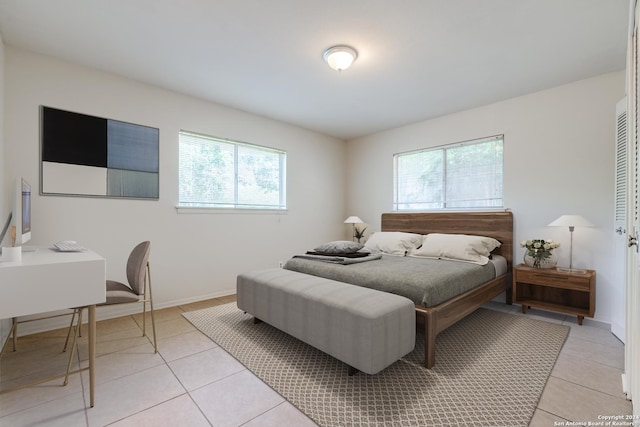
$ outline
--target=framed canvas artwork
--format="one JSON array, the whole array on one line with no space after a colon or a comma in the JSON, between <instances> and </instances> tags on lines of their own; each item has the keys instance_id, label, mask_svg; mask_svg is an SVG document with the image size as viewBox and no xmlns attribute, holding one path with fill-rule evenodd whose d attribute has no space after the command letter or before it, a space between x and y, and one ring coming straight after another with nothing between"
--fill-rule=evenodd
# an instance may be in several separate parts
<instances>
[{"instance_id":1,"label":"framed canvas artwork","mask_svg":"<svg viewBox=\"0 0 640 427\"><path fill-rule=\"evenodd\" d=\"M116 198L159 199L159 129L42 106L41 111L41 194Z\"/></svg>"}]
</instances>

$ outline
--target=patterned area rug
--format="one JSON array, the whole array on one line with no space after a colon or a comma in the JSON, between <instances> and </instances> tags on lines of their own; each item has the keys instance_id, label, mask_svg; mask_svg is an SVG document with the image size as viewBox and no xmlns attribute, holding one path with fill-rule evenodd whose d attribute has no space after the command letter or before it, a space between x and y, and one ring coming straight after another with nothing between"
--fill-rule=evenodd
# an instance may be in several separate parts
<instances>
[{"instance_id":1,"label":"patterned area rug","mask_svg":"<svg viewBox=\"0 0 640 427\"><path fill-rule=\"evenodd\" d=\"M264 323L254 324L252 316L243 313L233 303L183 314L194 325L290 402L321 426L528 426L558 355L569 333L570 327L481 308L437 336L435 368L429 370L423 368L424 340L418 337L415 351L374 376L361 373L348 377L345 364Z\"/></svg>"}]
</instances>

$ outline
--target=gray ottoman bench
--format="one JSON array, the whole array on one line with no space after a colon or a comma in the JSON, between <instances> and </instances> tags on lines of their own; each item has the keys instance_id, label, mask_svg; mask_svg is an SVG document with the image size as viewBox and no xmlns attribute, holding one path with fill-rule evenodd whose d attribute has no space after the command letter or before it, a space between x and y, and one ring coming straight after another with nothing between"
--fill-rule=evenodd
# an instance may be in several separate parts
<instances>
[{"instance_id":1,"label":"gray ottoman bench","mask_svg":"<svg viewBox=\"0 0 640 427\"><path fill-rule=\"evenodd\" d=\"M413 350L415 345L415 306L411 300L397 295L283 269L274 268L241 274L237 278L237 304L238 308L349 365L351 375L353 368L371 375L377 373Z\"/></svg>"}]
</instances>

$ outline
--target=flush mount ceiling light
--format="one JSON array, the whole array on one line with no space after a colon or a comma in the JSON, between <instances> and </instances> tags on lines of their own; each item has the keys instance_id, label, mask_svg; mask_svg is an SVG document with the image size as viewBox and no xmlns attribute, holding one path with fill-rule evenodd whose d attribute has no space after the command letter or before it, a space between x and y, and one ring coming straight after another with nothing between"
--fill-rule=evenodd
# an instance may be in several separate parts
<instances>
[{"instance_id":1,"label":"flush mount ceiling light","mask_svg":"<svg viewBox=\"0 0 640 427\"><path fill-rule=\"evenodd\" d=\"M350 67L353 62L357 57L357 51L349 46L340 45L342 46L335 46L328 49L324 52L323 57L326 63L333 69L337 71L341 71L346 69Z\"/></svg>"}]
</instances>

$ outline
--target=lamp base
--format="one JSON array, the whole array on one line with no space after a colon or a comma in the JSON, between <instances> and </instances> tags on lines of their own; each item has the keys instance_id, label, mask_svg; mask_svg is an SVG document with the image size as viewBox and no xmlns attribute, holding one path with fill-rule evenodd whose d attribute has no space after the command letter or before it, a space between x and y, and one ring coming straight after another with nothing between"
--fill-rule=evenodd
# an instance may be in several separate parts
<instances>
[{"instance_id":1,"label":"lamp base","mask_svg":"<svg viewBox=\"0 0 640 427\"><path fill-rule=\"evenodd\" d=\"M557 271L562 272L574 274L586 274L587 272L587 270L583 269L567 268L563 267L556 267Z\"/></svg>"}]
</instances>

